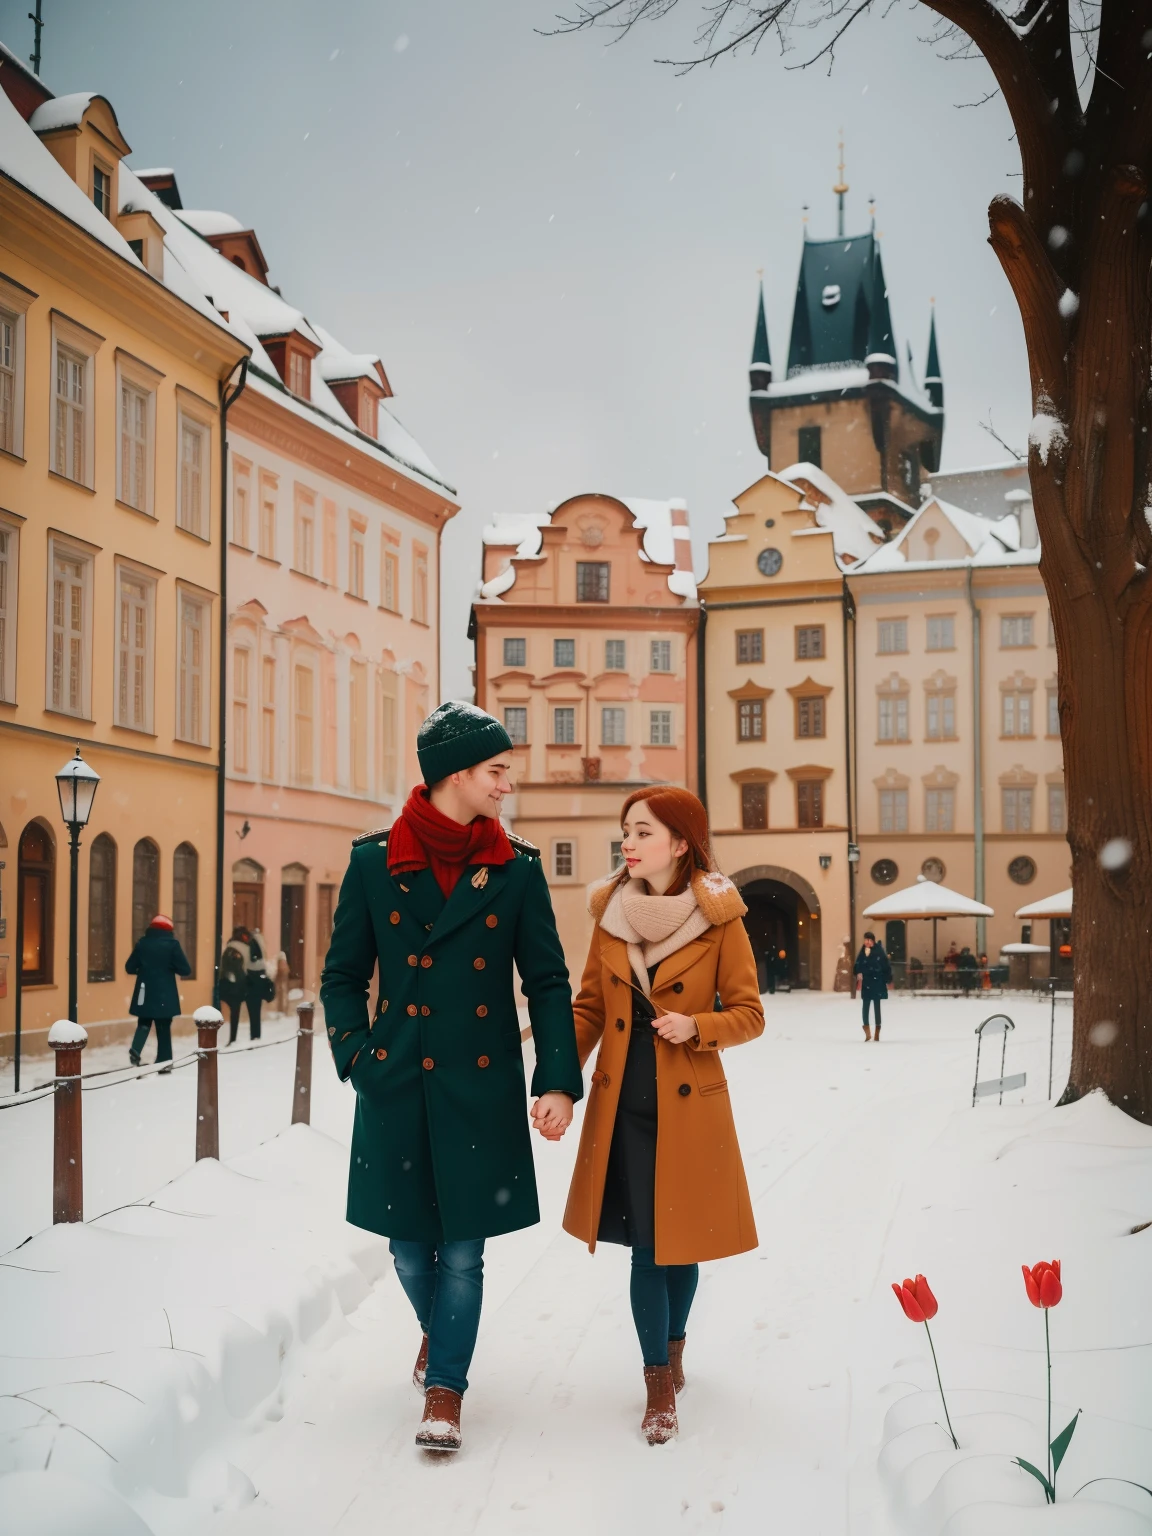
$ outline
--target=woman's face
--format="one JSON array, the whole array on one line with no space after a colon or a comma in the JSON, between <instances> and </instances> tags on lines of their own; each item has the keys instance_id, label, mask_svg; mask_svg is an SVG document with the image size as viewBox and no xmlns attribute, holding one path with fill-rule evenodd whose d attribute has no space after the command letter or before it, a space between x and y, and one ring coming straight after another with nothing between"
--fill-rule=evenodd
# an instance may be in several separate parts
<instances>
[{"instance_id":1,"label":"woman's face","mask_svg":"<svg viewBox=\"0 0 1152 1536\"><path fill-rule=\"evenodd\" d=\"M688 842L678 837L652 813L646 801L638 801L630 807L622 826L623 833L622 854L632 878L643 879L660 894L664 893L674 878L678 862L688 850Z\"/></svg>"}]
</instances>

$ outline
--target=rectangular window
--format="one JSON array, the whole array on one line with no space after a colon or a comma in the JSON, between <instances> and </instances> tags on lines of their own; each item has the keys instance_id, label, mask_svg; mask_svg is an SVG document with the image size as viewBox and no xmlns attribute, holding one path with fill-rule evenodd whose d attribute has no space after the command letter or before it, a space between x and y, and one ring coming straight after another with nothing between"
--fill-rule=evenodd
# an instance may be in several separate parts
<instances>
[{"instance_id":1,"label":"rectangular window","mask_svg":"<svg viewBox=\"0 0 1152 1536\"><path fill-rule=\"evenodd\" d=\"M293 764L295 781L302 785L311 785L314 777L314 742L315 680L313 671L309 666L298 664L293 669Z\"/></svg>"},{"instance_id":2,"label":"rectangular window","mask_svg":"<svg viewBox=\"0 0 1152 1536\"><path fill-rule=\"evenodd\" d=\"M954 631L954 615L930 615L927 619L926 649L930 651L951 650L955 648Z\"/></svg>"},{"instance_id":3,"label":"rectangular window","mask_svg":"<svg viewBox=\"0 0 1152 1536\"><path fill-rule=\"evenodd\" d=\"M625 641L621 639L610 639L605 641L605 670L612 671L626 671L626 656Z\"/></svg>"},{"instance_id":4,"label":"rectangular window","mask_svg":"<svg viewBox=\"0 0 1152 1536\"><path fill-rule=\"evenodd\" d=\"M1028 737L1032 735L1032 693L1028 689L1019 691L1006 691L1002 693L1002 737Z\"/></svg>"},{"instance_id":5,"label":"rectangular window","mask_svg":"<svg viewBox=\"0 0 1152 1536\"><path fill-rule=\"evenodd\" d=\"M665 709L651 710L650 717L649 744L655 746L673 746L672 725L672 711Z\"/></svg>"},{"instance_id":6,"label":"rectangular window","mask_svg":"<svg viewBox=\"0 0 1152 1536\"><path fill-rule=\"evenodd\" d=\"M1063 834L1067 832L1065 789L1064 785L1059 783L1048 784L1048 819L1050 832Z\"/></svg>"},{"instance_id":7,"label":"rectangular window","mask_svg":"<svg viewBox=\"0 0 1152 1536\"><path fill-rule=\"evenodd\" d=\"M764 740L764 701L760 699L738 700L738 741Z\"/></svg>"},{"instance_id":8,"label":"rectangular window","mask_svg":"<svg viewBox=\"0 0 1152 1536\"><path fill-rule=\"evenodd\" d=\"M946 740L955 738L955 693L950 690L928 692L926 696L926 738L932 740Z\"/></svg>"},{"instance_id":9,"label":"rectangular window","mask_svg":"<svg viewBox=\"0 0 1152 1536\"><path fill-rule=\"evenodd\" d=\"M576 712L575 707L567 706L553 708L553 743L563 745L574 745L576 740L575 729L575 720Z\"/></svg>"},{"instance_id":10,"label":"rectangular window","mask_svg":"<svg viewBox=\"0 0 1152 1536\"><path fill-rule=\"evenodd\" d=\"M504 710L504 720L505 728L514 746L528 744L528 711L526 706L506 706Z\"/></svg>"},{"instance_id":11,"label":"rectangular window","mask_svg":"<svg viewBox=\"0 0 1152 1536\"><path fill-rule=\"evenodd\" d=\"M429 621L428 558L427 548L419 544L413 544L412 554L413 570L413 606L412 617L415 622L426 625Z\"/></svg>"},{"instance_id":12,"label":"rectangular window","mask_svg":"<svg viewBox=\"0 0 1152 1536\"><path fill-rule=\"evenodd\" d=\"M802 828L823 828L823 780L799 780L796 785L797 797L797 825Z\"/></svg>"},{"instance_id":13,"label":"rectangular window","mask_svg":"<svg viewBox=\"0 0 1152 1536\"><path fill-rule=\"evenodd\" d=\"M311 492L297 486L295 493L293 559L293 569L309 577L314 574L315 499Z\"/></svg>"},{"instance_id":14,"label":"rectangular window","mask_svg":"<svg viewBox=\"0 0 1152 1536\"><path fill-rule=\"evenodd\" d=\"M178 660L177 737L183 740L204 745L208 744L207 713L209 686L208 655L209 644L207 604L182 592L178 595Z\"/></svg>"},{"instance_id":15,"label":"rectangular window","mask_svg":"<svg viewBox=\"0 0 1152 1536\"><path fill-rule=\"evenodd\" d=\"M87 427L85 413L87 406L87 391L89 359L59 344L56 352L54 456L53 467L57 474L81 483L87 483L86 462Z\"/></svg>"},{"instance_id":16,"label":"rectangular window","mask_svg":"<svg viewBox=\"0 0 1152 1536\"><path fill-rule=\"evenodd\" d=\"M180 469L177 515L177 526L199 537L207 538L207 503L210 456L207 427L182 414L179 425Z\"/></svg>"},{"instance_id":17,"label":"rectangular window","mask_svg":"<svg viewBox=\"0 0 1152 1536\"><path fill-rule=\"evenodd\" d=\"M274 781L276 774L276 664L274 657L267 656L262 659L261 672L261 775L265 781Z\"/></svg>"},{"instance_id":18,"label":"rectangular window","mask_svg":"<svg viewBox=\"0 0 1152 1536\"><path fill-rule=\"evenodd\" d=\"M292 349L289 353L289 368L288 387L292 393L302 399L310 400L311 360L302 352Z\"/></svg>"},{"instance_id":19,"label":"rectangular window","mask_svg":"<svg viewBox=\"0 0 1152 1536\"><path fill-rule=\"evenodd\" d=\"M15 662L18 534L15 529L0 523L0 701L11 703L15 701Z\"/></svg>"},{"instance_id":20,"label":"rectangular window","mask_svg":"<svg viewBox=\"0 0 1152 1536\"><path fill-rule=\"evenodd\" d=\"M798 428L798 457L800 462L807 463L819 468L822 463L822 428L818 425L809 425Z\"/></svg>"},{"instance_id":21,"label":"rectangular window","mask_svg":"<svg viewBox=\"0 0 1152 1536\"><path fill-rule=\"evenodd\" d=\"M250 477L247 471L236 470L234 478L233 498L232 542L247 549L251 548L250 499L251 490Z\"/></svg>"},{"instance_id":22,"label":"rectangular window","mask_svg":"<svg viewBox=\"0 0 1152 1536\"><path fill-rule=\"evenodd\" d=\"M926 790L925 811L925 831L929 833L950 833L954 831L954 803L955 797L953 788L930 788Z\"/></svg>"},{"instance_id":23,"label":"rectangular window","mask_svg":"<svg viewBox=\"0 0 1152 1536\"><path fill-rule=\"evenodd\" d=\"M738 665L762 663L763 657L763 630L754 630L736 631L736 660Z\"/></svg>"},{"instance_id":24,"label":"rectangular window","mask_svg":"<svg viewBox=\"0 0 1152 1536\"><path fill-rule=\"evenodd\" d=\"M349 531L349 577L348 590L350 595L362 599L365 595L365 529L362 525L352 522Z\"/></svg>"},{"instance_id":25,"label":"rectangular window","mask_svg":"<svg viewBox=\"0 0 1152 1536\"><path fill-rule=\"evenodd\" d=\"M903 619L881 620L878 625L878 653L883 654L907 653L907 620Z\"/></svg>"},{"instance_id":26,"label":"rectangular window","mask_svg":"<svg viewBox=\"0 0 1152 1536\"><path fill-rule=\"evenodd\" d=\"M276 534L277 516L277 484L274 480L261 477L261 495L259 537L259 554L269 559L276 560L277 540Z\"/></svg>"},{"instance_id":27,"label":"rectangular window","mask_svg":"<svg viewBox=\"0 0 1152 1536\"><path fill-rule=\"evenodd\" d=\"M766 782L751 782L740 785L741 805L741 825L744 830L766 830L767 823L768 786Z\"/></svg>"},{"instance_id":28,"label":"rectangular window","mask_svg":"<svg viewBox=\"0 0 1152 1536\"><path fill-rule=\"evenodd\" d=\"M0 449L9 453L16 453L16 418L18 398L17 363L18 355L17 350L18 318L15 314L0 309Z\"/></svg>"},{"instance_id":29,"label":"rectangular window","mask_svg":"<svg viewBox=\"0 0 1152 1536\"><path fill-rule=\"evenodd\" d=\"M352 787L355 793L366 794L368 787L368 668L364 661L352 661L349 691Z\"/></svg>"},{"instance_id":30,"label":"rectangular window","mask_svg":"<svg viewBox=\"0 0 1152 1536\"><path fill-rule=\"evenodd\" d=\"M1002 787L1002 830L1007 833L1026 833L1032 831L1033 791L1031 787Z\"/></svg>"},{"instance_id":31,"label":"rectangular window","mask_svg":"<svg viewBox=\"0 0 1152 1536\"><path fill-rule=\"evenodd\" d=\"M819 659L825 656L825 627L821 626L798 626L795 632L795 653L797 659Z\"/></svg>"},{"instance_id":32,"label":"rectangular window","mask_svg":"<svg viewBox=\"0 0 1152 1536\"><path fill-rule=\"evenodd\" d=\"M325 498L322 505L323 525L323 556L322 560L323 578L327 584L334 586L338 579L338 541L337 508L334 502Z\"/></svg>"},{"instance_id":33,"label":"rectangular window","mask_svg":"<svg viewBox=\"0 0 1152 1536\"><path fill-rule=\"evenodd\" d=\"M563 669L574 669L576 664L575 653L576 640L572 639L555 639L553 643L553 667Z\"/></svg>"},{"instance_id":34,"label":"rectangular window","mask_svg":"<svg viewBox=\"0 0 1152 1536\"><path fill-rule=\"evenodd\" d=\"M111 218L111 174L97 163L93 167L93 202L98 211L106 218Z\"/></svg>"},{"instance_id":35,"label":"rectangular window","mask_svg":"<svg viewBox=\"0 0 1152 1536\"><path fill-rule=\"evenodd\" d=\"M908 831L908 792L906 788L886 788L879 791L879 820L881 833L902 833Z\"/></svg>"},{"instance_id":36,"label":"rectangular window","mask_svg":"<svg viewBox=\"0 0 1152 1536\"><path fill-rule=\"evenodd\" d=\"M612 840L610 843L610 872L614 872L620 868L624 862L624 858L622 850L622 840Z\"/></svg>"},{"instance_id":37,"label":"rectangular window","mask_svg":"<svg viewBox=\"0 0 1152 1536\"><path fill-rule=\"evenodd\" d=\"M375 438L377 434L378 420L377 401L366 389L362 389L359 405L359 425L362 432L371 437Z\"/></svg>"},{"instance_id":38,"label":"rectangular window","mask_svg":"<svg viewBox=\"0 0 1152 1536\"><path fill-rule=\"evenodd\" d=\"M233 684L232 751L233 767L237 773L247 774L249 770L249 708L251 651L244 647L237 647L233 654Z\"/></svg>"},{"instance_id":39,"label":"rectangular window","mask_svg":"<svg viewBox=\"0 0 1152 1536\"><path fill-rule=\"evenodd\" d=\"M601 746L618 746L625 745L627 741L626 730L626 710L621 707L604 707L601 711Z\"/></svg>"},{"instance_id":40,"label":"rectangular window","mask_svg":"<svg viewBox=\"0 0 1152 1536\"><path fill-rule=\"evenodd\" d=\"M122 568L118 572L118 615L116 671L116 723L122 727L146 732L152 730L152 683L154 587L151 582Z\"/></svg>"},{"instance_id":41,"label":"rectangular window","mask_svg":"<svg viewBox=\"0 0 1152 1536\"><path fill-rule=\"evenodd\" d=\"M597 562L577 561L576 566L577 588L577 601L607 603L609 599L610 579L610 562Z\"/></svg>"},{"instance_id":42,"label":"rectangular window","mask_svg":"<svg viewBox=\"0 0 1152 1536\"><path fill-rule=\"evenodd\" d=\"M672 669L671 641L667 639L655 639L650 641L650 671L654 673L670 673Z\"/></svg>"},{"instance_id":43,"label":"rectangular window","mask_svg":"<svg viewBox=\"0 0 1152 1536\"><path fill-rule=\"evenodd\" d=\"M796 704L796 734L797 738L812 737L825 737L825 700L823 696L797 697Z\"/></svg>"},{"instance_id":44,"label":"rectangular window","mask_svg":"<svg viewBox=\"0 0 1152 1536\"><path fill-rule=\"evenodd\" d=\"M1001 648L1011 648L1030 647L1033 643L1033 615L1005 615L1000 618L1000 640Z\"/></svg>"},{"instance_id":45,"label":"rectangular window","mask_svg":"<svg viewBox=\"0 0 1152 1536\"><path fill-rule=\"evenodd\" d=\"M398 761L398 704L397 695L398 681L396 673L384 672L381 676L380 706L381 710L380 724L381 754L380 770L383 790L386 794L394 794L396 789Z\"/></svg>"},{"instance_id":46,"label":"rectangular window","mask_svg":"<svg viewBox=\"0 0 1152 1536\"><path fill-rule=\"evenodd\" d=\"M1060 737L1060 724L1058 690L1050 687L1046 692L1047 716L1047 734L1051 737Z\"/></svg>"},{"instance_id":47,"label":"rectangular window","mask_svg":"<svg viewBox=\"0 0 1152 1536\"><path fill-rule=\"evenodd\" d=\"M90 562L87 558L63 551L54 551L52 567L51 643L50 662L49 707L54 710L79 716L86 716L89 689L88 622Z\"/></svg>"},{"instance_id":48,"label":"rectangular window","mask_svg":"<svg viewBox=\"0 0 1152 1536\"><path fill-rule=\"evenodd\" d=\"M150 402L149 394L126 380L120 380L120 439L118 500L139 511L148 512L149 428Z\"/></svg>"},{"instance_id":49,"label":"rectangular window","mask_svg":"<svg viewBox=\"0 0 1152 1536\"><path fill-rule=\"evenodd\" d=\"M553 878L559 879L572 878L575 874L575 843L569 840L554 840L552 846L552 870Z\"/></svg>"},{"instance_id":50,"label":"rectangular window","mask_svg":"<svg viewBox=\"0 0 1152 1536\"><path fill-rule=\"evenodd\" d=\"M382 532L381 577L381 606L388 611L399 613L400 567L400 549L398 536L386 529Z\"/></svg>"},{"instance_id":51,"label":"rectangular window","mask_svg":"<svg viewBox=\"0 0 1152 1536\"><path fill-rule=\"evenodd\" d=\"M908 714L908 695L903 693L880 696L878 703L878 740L883 741L907 741L909 737Z\"/></svg>"},{"instance_id":52,"label":"rectangular window","mask_svg":"<svg viewBox=\"0 0 1152 1536\"><path fill-rule=\"evenodd\" d=\"M502 654L504 666L518 669L526 667L526 638L522 637L504 638Z\"/></svg>"}]
</instances>

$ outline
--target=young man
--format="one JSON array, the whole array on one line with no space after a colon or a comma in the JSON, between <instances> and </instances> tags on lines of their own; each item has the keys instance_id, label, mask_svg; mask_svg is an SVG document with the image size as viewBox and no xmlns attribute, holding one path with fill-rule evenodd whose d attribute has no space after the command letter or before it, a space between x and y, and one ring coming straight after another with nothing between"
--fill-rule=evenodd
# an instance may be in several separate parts
<instances>
[{"instance_id":1,"label":"young man","mask_svg":"<svg viewBox=\"0 0 1152 1536\"><path fill-rule=\"evenodd\" d=\"M341 892L321 987L328 1037L339 1075L357 1090L347 1212L349 1222L389 1237L397 1273L424 1333L413 1381L425 1389L425 1412L415 1443L428 1450L456 1450L461 1445L460 1410L480 1318L484 1241L539 1222L512 965L516 965L528 1000L535 1053L533 1124L550 1141L563 1136L582 1091L568 976L537 848L505 833L498 820L511 766L511 740L498 720L469 704L443 703L418 731L417 752L425 783L417 786L391 828L356 838ZM379 994L372 1020L367 1009L369 982L378 963Z\"/></svg>"}]
</instances>

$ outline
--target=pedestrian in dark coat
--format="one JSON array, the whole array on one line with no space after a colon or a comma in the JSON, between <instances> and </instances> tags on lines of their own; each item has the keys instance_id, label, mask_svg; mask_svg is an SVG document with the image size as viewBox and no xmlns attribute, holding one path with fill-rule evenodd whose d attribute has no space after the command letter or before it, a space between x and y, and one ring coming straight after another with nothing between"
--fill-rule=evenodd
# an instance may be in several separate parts
<instances>
[{"instance_id":1,"label":"pedestrian in dark coat","mask_svg":"<svg viewBox=\"0 0 1152 1536\"><path fill-rule=\"evenodd\" d=\"M137 976L129 1012L139 1020L130 1047L130 1062L138 1067L151 1026L155 1023L157 1046L156 1061L172 1061L171 1023L182 1007L175 977L190 977L192 968L175 934L172 919L158 914L152 920L126 961L126 973Z\"/></svg>"},{"instance_id":2,"label":"pedestrian in dark coat","mask_svg":"<svg viewBox=\"0 0 1152 1536\"><path fill-rule=\"evenodd\" d=\"M535 1054L533 1122L549 1140L561 1136L583 1091L572 1013L571 990L538 849L504 833L498 818L511 764L511 742L502 724L474 706L448 703L433 712L418 733L418 755L424 778L391 828L356 839L338 905L320 993L337 1072L357 1090L347 1212L352 1223L389 1237L398 1275L425 1335L414 1376L426 1386L426 1407L417 1445L447 1451L460 1446L460 1402L479 1324L484 1240L539 1221L513 970L516 966L529 1006ZM381 979L373 1016L366 1005L375 966Z\"/></svg>"},{"instance_id":3,"label":"pedestrian in dark coat","mask_svg":"<svg viewBox=\"0 0 1152 1536\"><path fill-rule=\"evenodd\" d=\"M867 931L863 937L863 944L854 964L854 974L860 978L860 989L863 1001L863 1023L865 1039L871 1041L873 1037L869 1025L869 1005L873 1006L875 1023L875 1041L879 1042L881 1023L881 1001L888 998L887 984L892 978L891 965L882 945L877 942L874 933Z\"/></svg>"}]
</instances>

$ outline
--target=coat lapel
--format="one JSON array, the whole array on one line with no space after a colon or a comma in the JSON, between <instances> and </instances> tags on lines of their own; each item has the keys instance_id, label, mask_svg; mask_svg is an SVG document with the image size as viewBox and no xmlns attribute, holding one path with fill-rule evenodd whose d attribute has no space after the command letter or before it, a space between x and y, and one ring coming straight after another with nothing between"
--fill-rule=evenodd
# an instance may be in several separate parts
<instances>
[{"instance_id":1,"label":"coat lapel","mask_svg":"<svg viewBox=\"0 0 1152 1536\"><path fill-rule=\"evenodd\" d=\"M438 942L459 928L478 912L491 903L504 888L507 876L507 865L478 864L468 866L457 882L440 915L434 923L429 942Z\"/></svg>"},{"instance_id":2,"label":"coat lapel","mask_svg":"<svg viewBox=\"0 0 1152 1536\"><path fill-rule=\"evenodd\" d=\"M652 985L652 991L654 995L699 961L707 952L710 946L708 936L704 935L697 939L691 941L659 964Z\"/></svg>"}]
</instances>

